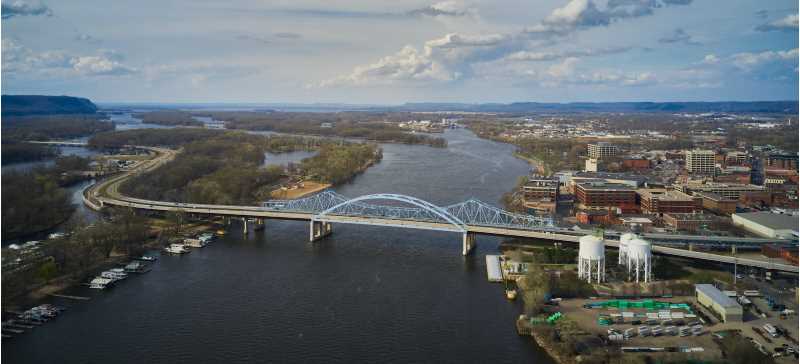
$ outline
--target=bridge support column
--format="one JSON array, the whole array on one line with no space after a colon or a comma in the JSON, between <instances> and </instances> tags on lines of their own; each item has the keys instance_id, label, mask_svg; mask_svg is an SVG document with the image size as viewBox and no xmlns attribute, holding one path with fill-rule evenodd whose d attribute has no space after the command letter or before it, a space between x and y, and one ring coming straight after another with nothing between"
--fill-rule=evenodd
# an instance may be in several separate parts
<instances>
[{"instance_id":1,"label":"bridge support column","mask_svg":"<svg viewBox=\"0 0 800 364\"><path fill-rule=\"evenodd\" d=\"M313 242L331 234L332 232L332 225L330 222L318 221L310 220L310 242Z\"/></svg>"},{"instance_id":2,"label":"bridge support column","mask_svg":"<svg viewBox=\"0 0 800 364\"><path fill-rule=\"evenodd\" d=\"M470 254L473 249L475 248L476 244L476 238L474 233L466 232L463 234L462 243L462 255L466 256L466 255Z\"/></svg>"},{"instance_id":3,"label":"bridge support column","mask_svg":"<svg viewBox=\"0 0 800 364\"><path fill-rule=\"evenodd\" d=\"M243 225L243 234L248 234L248 220L245 218L242 219Z\"/></svg>"},{"instance_id":4,"label":"bridge support column","mask_svg":"<svg viewBox=\"0 0 800 364\"><path fill-rule=\"evenodd\" d=\"M255 223L254 230L257 231L263 230L265 227L263 218L259 218L255 220Z\"/></svg>"}]
</instances>

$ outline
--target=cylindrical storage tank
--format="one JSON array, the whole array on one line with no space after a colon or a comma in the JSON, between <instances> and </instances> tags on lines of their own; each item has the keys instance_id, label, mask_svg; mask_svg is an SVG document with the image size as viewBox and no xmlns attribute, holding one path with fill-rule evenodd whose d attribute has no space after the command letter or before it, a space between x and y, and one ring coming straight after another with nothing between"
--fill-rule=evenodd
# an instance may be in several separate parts
<instances>
[{"instance_id":1,"label":"cylindrical storage tank","mask_svg":"<svg viewBox=\"0 0 800 364\"><path fill-rule=\"evenodd\" d=\"M626 265L627 263L628 245L630 241L636 238L636 235L632 233L625 233L620 236L618 262L619 265Z\"/></svg>"},{"instance_id":2,"label":"cylindrical storage tank","mask_svg":"<svg viewBox=\"0 0 800 364\"><path fill-rule=\"evenodd\" d=\"M652 248L650 242L639 238L629 241L627 248L627 263L630 275L633 269L633 276L635 276L635 281L639 282L642 277L645 283L651 281L651 266Z\"/></svg>"},{"instance_id":3,"label":"cylindrical storage tank","mask_svg":"<svg viewBox=\"0 0 800 364\"><path fill-rule=\"evenodd\" d=\"M595 260L599 260L604 259L605 254L604 249L605 248L603 240L595 236L591 235L587 235L579 238L579 258L582 259Z\"/></svg>"},{"instance_id":4,"label":"cylindrical storage tank","mask_svg":"<svg viewBox=\"0 0 800 364\"><path fill-rule=\"evenodd\" d=\"M627 251L628 257L632 260L636 260L649 259L652 254L652 250L650 242L642 239L637 238L630 241L627 246Z\"/></svg>"}]
</instances>

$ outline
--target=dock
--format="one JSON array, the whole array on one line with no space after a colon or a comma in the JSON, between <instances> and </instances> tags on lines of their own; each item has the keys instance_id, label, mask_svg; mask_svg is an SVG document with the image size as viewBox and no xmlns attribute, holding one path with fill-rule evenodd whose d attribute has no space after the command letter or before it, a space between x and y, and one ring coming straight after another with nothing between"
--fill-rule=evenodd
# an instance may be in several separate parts
<instances>
[{"instance_id":1,"label":"dock","mask_svg":"<svg viewBox=\"0 0 800 364\"><path fill-rule=\"evenodd\" d=\"M488 281L493 282L503 282L503 277L500 262L500 256L496 255L486 255L486 261L487 277Z\"/></svg>"},{"instance_id":2,"label":"dock","mask_svg":"<svg viewBox=\"0 0 800 364\"><path fill-rule=\"evenodd\" d=\"M60 298L76 300L89 300L90 298L91 297L76 296L60 294L50 293L49 296Z\"/></svg>"}]
</instances>

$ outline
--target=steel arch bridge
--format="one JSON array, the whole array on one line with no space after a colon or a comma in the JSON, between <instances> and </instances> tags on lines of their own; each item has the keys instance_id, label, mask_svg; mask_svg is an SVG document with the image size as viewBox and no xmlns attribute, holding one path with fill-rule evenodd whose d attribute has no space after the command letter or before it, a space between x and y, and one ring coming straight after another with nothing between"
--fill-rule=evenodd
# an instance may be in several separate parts
<instances>
[{"instance_id":1,"label":"steel arch bridge","mask_svg":"<svg viewBox=\"0 0 800 364\"><path fill-rule=\"evenodd\" d=\"M501 209L476 199L472 199L452 205L441 207L415 197L398 194L370 194L351 199L329 190L308 197L294 200L271 200L263 203L263 208L272 211L305 213L312 214L312 221L341 221L341 217L359 218L357 223L368 225L388 225L384 223L373 223L371 219L394 220L439 224L445 226L418 226L423 229L467 232L470 226L493 227L531 230L554 226L551 218L512 213ZM391 202L389 204L376 204L371 201ZM405 227L414 227L409 224L401 224Z\"/></svg>"}]
</instances>

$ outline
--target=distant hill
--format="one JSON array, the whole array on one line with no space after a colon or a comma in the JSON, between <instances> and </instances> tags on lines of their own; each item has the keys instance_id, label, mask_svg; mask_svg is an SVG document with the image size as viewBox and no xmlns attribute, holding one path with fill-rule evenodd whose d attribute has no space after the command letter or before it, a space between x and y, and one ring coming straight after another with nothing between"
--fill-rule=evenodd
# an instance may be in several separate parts
<instances>
[{"instance_id":1,"label":"distant hill","mask_svg":"<svg viewBox=\"0 0 800 364\"><path fill-rule=\"evenodd\" d=\"M453 103L407 103L394 109L410 111L451 111L520 113L527 112L670 112L687 112L696 113L719 112L764 113L798 113L798 101L754 101L752 102L606 102L590 103L586 102L572 103L552 103L522 102L506 104L495 103L479 104Z\"/></svg>"},{"instance_id":2,"label":"distant hill","mask_svg":"<svg viewBox=\"0 0 800 364\"><path fill-rule=\"evenodd\" d=\"M68 96L17 95L2 95L2 103L0 106L3 116L43 115L58 114L95 114L97 111L97 106L88 99Z\"/></svg>"}]
</instances>

